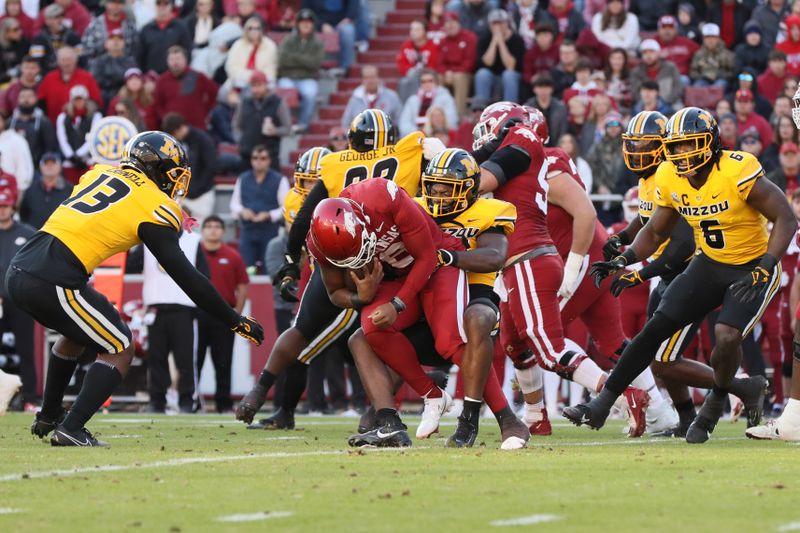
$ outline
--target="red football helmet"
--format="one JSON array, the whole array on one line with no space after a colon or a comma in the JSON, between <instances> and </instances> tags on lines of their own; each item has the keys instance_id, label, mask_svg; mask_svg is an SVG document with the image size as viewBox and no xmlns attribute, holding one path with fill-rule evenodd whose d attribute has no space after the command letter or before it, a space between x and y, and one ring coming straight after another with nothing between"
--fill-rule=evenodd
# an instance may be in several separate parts
<instances>
[{"instance_id":1,"label":"red football helmet","mask_svg":"<svg viewBox=\"0 0 800 533\"><path fill-rule=\"evenodd\" d=\"M377 238L375 233L368 230L367 219L360 205L351 199L343 198L329 198L320 202L315 209L312 218L310 230L313 243L326 260L338 267L356 269L364 266L371 261L374 256Z\"/></svg>"},{"instance_id":2,"label":"red football helmet","mask_svg":"<svg viewBox=\"0 0 800 533\"><path fill-rule=\"evenodd\" d=\"M509 121L523 123L528 119L528 115L525 111L522 106L513 102L504 101L495 103L487 107L482 113L477 124L473 130L473 150L477 150L487 143L495 139L503 128L508 126Z\"/></svg>"},{"instance_id":3,"label":"red football helmet","mask_svg":"<svg viewBox=\"0 0 800 533\"><path fill-rule=\"evenodd\" d=\"M629 223L638 216L639 202L639 186L634 186L625 193L622 204L623 206L623 213L625 221Z\"/></svg>"},{"instance_id":4,"label":"red football helmet","mask_svg":"<svg viewBox=\"0 0 800 533\"><path fill-rule=\"evenodd\" d=\"M539 139L542 139L544 143L549 142L549 131L546 119L543 113L537 108L530 106L523 106L523 109L527 115L524 124L532 129Z\"/></svg>"}]
</instances>

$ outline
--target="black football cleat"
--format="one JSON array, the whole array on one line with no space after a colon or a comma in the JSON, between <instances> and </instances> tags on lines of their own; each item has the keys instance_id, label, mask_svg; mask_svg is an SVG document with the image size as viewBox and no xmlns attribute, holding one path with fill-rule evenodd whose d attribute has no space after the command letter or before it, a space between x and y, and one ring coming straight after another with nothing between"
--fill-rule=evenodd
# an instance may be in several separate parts
<instances>
[{"instance_id":1,"label":"black football cleat","mask_svg":"<svg viewBox=\"0 0 800 533\"><path fill-rule=\"evenodd\" d=\"M235 418L248 424L252 423L255 415L263 405L266 400L267 394L267 390L261 384L256 384L243 398L238 405L235 414Z\"/></svg>"},{"instance_id":2,"label":"black football cleat","mask_svg":"<svg viewBox=\"0 0 800 533\"><path fill-rule=\"evenodd\" d=\"M687 443L694 444L704 443L710 439L710 436L721 416L727 399L727 395L718 396L712 390L707 396L695 419L689 427L685 437Z\"/></svg>"},{"instance_id":3,"label":"black football cleat","mask_svg":"<svg viewBox=\"0 0 800 533\"><path fill-rule=\"evenodd\" d=\"M41 411L36 412L34 421L31 426L31 433L36 436L42 439L55 430L57 426L63 422L66 417L66 411L62 410L62 413L56 418L49 418L42 415Z\"/></svg>"},{"instance_id":4,"label":"black football cleat","mask_svg":"<svg viewBox=\"0 0 800 533\"><path fill-rule=\"evenodd\" d=\"M564 408L563 412L563 416L577 426L586 425L592 429L598 430L603 427L609 413L607 410L601 413L593 411L592 406L592 401L587 404L579 404Z\"/></svg>"},{"instance_id":5,"label":"black football cleat","mask_svg":"<svg viewBox=\"0 0 800 533\"><path fill-rule=\"evenodd\" d=\"M479 432L479 428L477 424L459 415L457 426L455 431L451 436L446 439L446 447L465 448L469 448L473 446Z\"/></svg>"},{"instance_id":6,"label":"black football cleat","mask_svg":"<svg viewBox=\"0 0 800 533\"><path fill-rule=\"evenodd\" d=\"M399 417L395 417L383 425L370 431L360 434L351 436L348 440L348 444L352 447L376 447L380 448L389 447L412 447L412 442L407 431L407 426L400 421Z\"/></svg>"},{"instance_id":7,"label":"black football cleat","mask_svg":"<svg viewBox=\"0 0 800 533\"><path fill-rule=\"evenodd\" d=\"M63 425L59 424L51 437L51 446L68 446L91 447L102 447L109 446L108 443L95 439L91 433L85 428L75 431L68 431Z\"/></svg>"},{"instance_id":8,"label":"black football cleat","mask_svg":"<svg viewBox=\"0 0 800 533\"><path fill-rule=\"evenodd\" d=\"M379 423L375 409L371 405L365 413L361 416L357 430L357 434L362 434L378 428L379 427Z\"/></svg>"},{"instance_id":9,"label":"black football cleat","mask_svg":"<svg viewBox=\"0 0 800 533\"><path fill-rule=\"evenodd\" d=\"M247 426L247 429L283 430L293 430L295 427L295 419L293 410L286 410L280 407L271 417L262 419Z\"/></svg>"},{"instance_id":10,"label":"black football cleat","mask_svg":"<svg viewBox=\"0 0 800 533\"><path fill-rule=\"evenodd\" d=\"M763 376L753 376L746 379L745 390L747 391L740 398L744 405L744 413L746 417L747 424L747 428L755 427L760 424L764 410L764 399L768 389L768 380Z\"/></svg>"}]
</instances>

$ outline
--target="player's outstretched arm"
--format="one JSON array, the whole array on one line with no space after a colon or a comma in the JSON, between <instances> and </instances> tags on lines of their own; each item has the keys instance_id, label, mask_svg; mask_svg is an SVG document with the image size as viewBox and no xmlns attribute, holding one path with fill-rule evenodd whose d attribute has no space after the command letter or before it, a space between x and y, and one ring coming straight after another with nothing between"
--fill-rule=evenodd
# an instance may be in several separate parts
<instances>
[{"instance_id":1,"label":"player's outstretched arm","mask_svg":"<svg viewBox=\"0 0 800 533\"><path fill-rule=\"evenodd\" d=\"M673 230L681 217L679 213L673 209L658 205L651 218L638 233L626 252L622 254L628 260L628 264L633 264L649 257L657 250L659 246L669 238Z\"/></svg>"},{"instance_id":2,"label":"player's outstretched arm","mask_svg":"<svg viewBox=\"0 0 800 533\"><path fill-rule=\"evenodd\" d=\"M762 178L756 180L747 198L747 203L774 224L769 237L767 253L779 261L785 253L797 230L797 222L785 194L771 181Z\"/></svg>"},{"instance_id":3,"label":"player's outstretched arm","mask_svg":"<svg viewBox=\"0 0 800 533\"><path fill-rule=\"evenodd\" d=\"M507 258L508 240L501 228L491 228L478 236L476 240L477 245L475 249L464 251L453 251L439 250L439 264L456 266L461 269L469 272L484 273L496 272L502 269Z\"/></svg>"},{"instance_id":4,"label":"player's outstretched arm","mask_svg":"<svg viewBox=\"0 0 800 533\"><path fill-rule=\"evenodd\" d=\"M139 225L138 234L142 241L153 254L163 268L185 293L202 309L247 339L259 344L263 341L263 329L256 321L247 317L241 317L219 294L208 279L191 264L179 246L179 234L171 227L146 222Z\"/></svg>"},{"instance_id":5,"label":"player's outstretched arm","mask_svg":"<svg viewBox=\"0 0 800 533\"><path fill-rule=\"evenodd\" d=\"M636 216L625 228L615 234L611 235L603 247L603 252L606 262L621 253L621 248L630 244L636 236L643 226L640 216Z\"/></svg>"},{"instance_id":6,"label":"player's outstretched arm","mask_svg":"<svg viewBox=\"0 0 800 533\"><path fill-rule=\"evenodd\" d=\"M675 226L670 236L670 240L663 252L658 258L641 269L639 273L642 279L648 279L668 273L680 270L695 250L695 244L693 231L687 222L681 217Z\"/></svg>"}]
</instances>

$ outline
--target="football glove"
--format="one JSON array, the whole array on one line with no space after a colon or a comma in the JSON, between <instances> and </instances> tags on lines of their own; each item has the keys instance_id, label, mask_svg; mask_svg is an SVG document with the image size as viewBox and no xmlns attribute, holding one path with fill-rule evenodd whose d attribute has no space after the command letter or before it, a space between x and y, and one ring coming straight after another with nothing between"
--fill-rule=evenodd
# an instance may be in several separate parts
<instances>
[{"instance_id":1,"label":"football glove","mask_svg":"<svg viewBox=\"0 0 800 533\"><path fill-rule=\"evenodd\" d=\"M264 338L264 332L262 327L254 318L247 316L240 316L237 324L231 328L235 333L258 346L260 346Z\"/></svg>"},{"instance_id":2,"label":"football glove","mask_svg":"<svg viewBox=\"0 0 800 533\"><path fill-rule=\"evenodd\" d=\"M746 276L730 285L732 295L742 303L748 303L753 301L765 291L769 285L772 279L773 271L778 264L777 259L766 253L759 263Z\"/></svg>"},{"instance_id":3,"label":"football glove","mask_svg":"<svg viewBox=\"0 0 800 533\"><path fill-rule=\"evenodd\" d=\"M604 245L602 249L605 261L609 261L622 253L621 247L624 245L622 237L618 234L614 234L609 237L607 241Z\"/></svg>"},{"instance_id":4,"label":"football glove","mask_svg":"<svg viewBox=\"0 0 800 533\"><path fill-rule=\"evenodd\" d=\"M597 288L599 288L603 280L607 277L627 266L627 259L623 256L618 256L608 261L593 263L590 269L590 276L594 279L594 283Z\"/></svg>"},{"instance_id":5,"label":"football glove","mask_svg":"<svg viewBox=\"0 0 800 533\"><path fill-rule=\"evenodd\" d=\"M446 250L441 249L437 251L437 260L438 266L446 266L453 265L457 262L458 256L456 252L453 252Z\"/></svg>"},{"instance_id":6,"label":"football glove","mask_svg":"<svg viewBox=\"0 0 800 533\"><path fill-rule=\"evenodd\" d=\"M640 272L637 270L627 272L614 279L611 285L610 290L613 296L617 297L621 294L623 290L634 287L643 283L644 280L641 277Z\"/></svg>"},{"instance_id":7,"label":"football glove","mask_svg":"<svg viewBox=\"0 0 800 533\"><path fill-rule=\"evenodd\" d=\"M273 284L279 287L279 293L284 300L290 302L298 302L297 294L298 292L297 281L300 276L300 271L298 263L288 254L286 254L284 263L277 272L273 280Z\"/></svg>"}]
</instances>

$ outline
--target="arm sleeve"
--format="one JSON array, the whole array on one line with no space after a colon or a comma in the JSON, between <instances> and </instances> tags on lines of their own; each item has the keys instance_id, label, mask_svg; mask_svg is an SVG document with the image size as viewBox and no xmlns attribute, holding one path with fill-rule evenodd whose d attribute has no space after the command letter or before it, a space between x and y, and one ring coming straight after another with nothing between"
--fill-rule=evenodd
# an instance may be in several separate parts
<instances>
[{"instance_id":1,"label":"arm sleeve","mask_svg":"<svg viewBox=\"0 0 800 533\"><path fill-rule=\"evenodd\" d=\"M410 255L414 257L414 263L397 295L403 302L408 303L421 291L436 268L437 262L437 254L436 249L426 216L402 189L398 189L397 198L391 202L391 211L402 240Z\"/></svg>"},{"instance_id":2,"label":"arm sleeve","mask_svg":"<svg viewBox=\"0 0 800 533\"><path fill-rule=\"evenodd\" d=\"M211 273L205 251L202 248L202 246L198 246L196 255L195 268L204 276L209 279L211 278Z\"/></svg>"},{"instance_id":3,"label":"arm sleeve","mask_svg":"<svg viewBox=\"0 0 800 533\"><path fill-rule=\"evenodd\" d=\"M671 234L669 242L662 253L658 258L641 269L640 274L643 279L648 279L672 272L679 272L683 267L687 260L695 250L695 245L693 232L686 220L681 217Z\"/></svg>"},{"instance_id":4,"label":"arm sleeve","mask_svg":"<svg viewBox=\"0 0 800 533\"><path fill-rule=\"evenodd\" d=\"M501 185L513 178L519 175L529 168L531 162L531 158L525 150L514 145L503 146L488 158L481 166L494 174Z\"/></svg>"},{"instance_id":5,"label":"arm sleeve","mask_svg":"<svg viewBox=\"0 0 800 533\"><path fill-rule=\"evenodd\" d=\"M238 323L239 315L224 300L219 294L208 279L193 266L182 252L178 242L179 234L172 229L152 223L145 222L138 226L138 235L142 241L153 254L163 268L178 285L200 308L230 327L234 327Z\"/></svg>"},{"instance_id":6,"label":"arm sleeve","mask_svg":"<svg viewBox=\"0 0 800 533\"><path fill-rule=\"evenodd\" d=\"M296 216L289 233L289 239L287 247L287 253L292 257L295 262L299 261L303 244L310 227L311 218L314 210L319 203L328 197L328 193L324 183L320 179L311 190Z\"/></svg>"}]
</instances>

